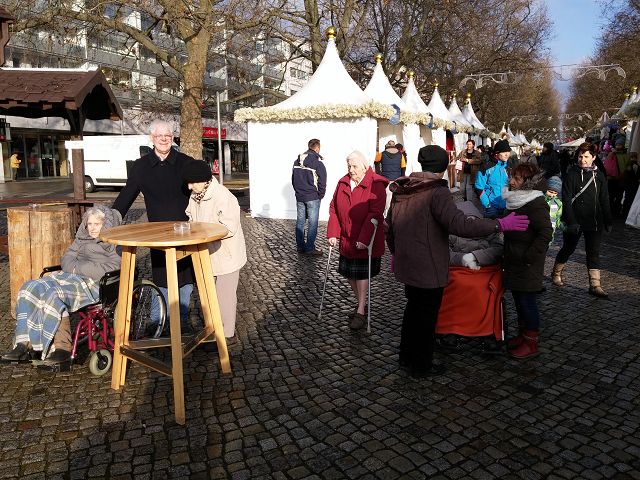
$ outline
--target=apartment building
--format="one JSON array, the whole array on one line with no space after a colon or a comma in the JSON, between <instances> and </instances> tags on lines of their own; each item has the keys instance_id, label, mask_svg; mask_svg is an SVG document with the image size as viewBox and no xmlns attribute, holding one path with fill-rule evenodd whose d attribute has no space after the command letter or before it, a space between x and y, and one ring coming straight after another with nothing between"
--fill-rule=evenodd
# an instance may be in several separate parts
<instances>
[{"instance_id":1,"label":"apartment building","mask_svg":"<svg viewBox=\"0 0 640 480\"><path fill-rule=\"evenodd\" d=\"M26 32L15 32L6 48L6 68L101 68L123 108L125 118L122 122L100 121L86 121L85 135L116 134L144 134L151 119L160 116L178 126L182 89L177 74L147 49L126 35L114 31L106 35L88 25L74 24L51 30L33 30ZM305 44L292 45L276 38L270 38L260 33L238 33L220 28L211 45L204 82L203 123L203 158L211 162L218 157L218 134L222 140L225 173L248 172L248 159L246 125L233 122L233 111L244 106L264 106L276 103L300 90L312 74L311 62L304 58ZM18 180L69 175L64 141L69 139L69 128L64 120L57 118L30 119L14 117L5 117L11 128L11 138L5 158L16 152L23 161L18 172ZM168 32L153 29L153 42L179 55L185 47ZM126 23L143 31L152 28L151 19L135 11L128 11ZM221 131L218 132L216 117L216 93L221 97ZM107 7L103 10L105 16L117 15Z\"/></svg>"}]
</instances>

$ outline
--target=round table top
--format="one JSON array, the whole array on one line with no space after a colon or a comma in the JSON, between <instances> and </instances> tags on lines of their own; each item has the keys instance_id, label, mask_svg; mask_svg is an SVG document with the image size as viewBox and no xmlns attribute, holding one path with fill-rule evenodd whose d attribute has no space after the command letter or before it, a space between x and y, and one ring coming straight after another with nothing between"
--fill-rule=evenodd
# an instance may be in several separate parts
<instances>
[{"instance_id":1,"label":"round table top","mask_svg":"<svg viewBox=\"0 0 640 480\"><path fill-rule=\"evenodd\" d=\"M100 240L117 245L130 246L161 247L173 247L206 243L220 239L227 235L228 229L222 225L202 222L174 222L153 222L123 225L104 230L100 235ZM183 233L174 231L174 223L188 223L191 229Z\"/></svg>"}]
</instances>

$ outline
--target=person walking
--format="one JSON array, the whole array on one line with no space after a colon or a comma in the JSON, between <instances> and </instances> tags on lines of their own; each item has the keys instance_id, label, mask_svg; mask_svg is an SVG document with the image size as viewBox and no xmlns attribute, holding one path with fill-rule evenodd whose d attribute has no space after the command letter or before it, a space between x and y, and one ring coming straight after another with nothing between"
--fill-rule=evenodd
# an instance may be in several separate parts
<instances>
[{"instance_id":1,"label":"person walking","mask_svg":"<svg viewBox=\"0 0 640 480\"><path fill-rule=\"evenodd\" d=\"M400 367L409 369L411 375L417 377L442 374L445 369L443 365L434 363L435 329L444 289L448 282L449 262L449 233L465 237L479 237L510 230L526 230L528 221L525 217L513 214L498 220L473 218L466 215L456 207L446 182L443 178L448 165L448 153L439 146L431 145L420 149L418 159L423 170L397 180L389 186L394 195L385 222L386 241L394 260L395 279L404 284L407 301L402 322L399 358Z\"/></svg>"},{"instance_id":2,"label":"person walking","mask_svg":"<svg viewBox=\"0 0 640 480\"><path fill-rule=\"evenodd\" d=\"M320 203L325 194L327 174L320 153L320 139L311 139L308 143L308 150L298 156L293 165L292 174L292 185L295 193L297 210L297 219L295 232L297 251L303 254L318 256L322 255L322 250L316 249L315 244L317 233ZM305 224L308 220L306 240L305 239Z\"/></svg>"},{"instance_id":3,"label":"person walking","mask_svg":"<svg viewBox=\"0 0 640 480\"><path fill-rule=\"evenodd\" d=\"M385 150L375 159L378 163L378 173L391 181L403 176L406 168L406 159L402 151L396 147L395 141L389 140L385 146Z\"/></svg>"},{"instance_id":4,"label":"person walking","mask_svg":"<svg viewBox=\"0 0 640 480\"><path fill-rule=\"evenodd\" d=\"M475 149L475 140L469 139L466 143L466 149L460 152L456 160L462 162L462 180L460 186L460 188L464 201L473 201L477 198L475 192L474 188L476 176L482 162L481 153Z\"/></svg>"},{"instance_id":5,"label":"person walking","mask_svg":"<svg viewBox=\"0 0 640 480\"><path fill-rule=\"evenodd\" d=\"M373 172L365 156L360 151L353 151L347 158L348 173L338 181L330 206L327 230L328 243L332 248L339 244L340 254L338 272L347 279L356 299L357 304L353 312L349 314L350 320L349 327L353 330L360 330L366 326L366 300L369 286L368 257L367 247L371 241L374 230L371 220L375 219L381 225L386 201L386 188L389 181L384 177ZM380 273L381 259L384 252L384 236L382 228L378 228L373 243L371 255L371 278Z\"/></svg>"},{"instance_id":6,"label":"person walking","mask_svg":"<svg viewBox=\"0 0 640 480\"><path fill-rule=\"evenodd\" d=\"M529 228L522 232L505 232L504 237L503 276L505 288L511 290L517 314L519 333L517 337L510 339L507 343L511 356L520 359L528 358L538 354L538 342L540 327L540 316L537 303L537 295L543 290L544 266L546 254L553 235L553 228L550 221L549 207L542 192L547 190L547 183L541 170L533 163L519 164L511 173L509 181L509 190L502 193L506 203L506 211L528 216Z\"/></svg>"},{"instance_id":7,"label":"person walking","mask_svg":"<svg viewBox=\"0 0 640 480\"><path fill-rule=\"evenodd\" d=\"M604 162L604 167L607 178L608 189L610 204L610 209L613 216L620 216L623 212L623 203L624 188L622 178L629 162L629 156L625 151L625 146L624 137L616 139L614 150L610 152Z\"/></svg>"},{"instance_id":8,"label":"person walking","mask_svg":"<svg viewBox=\"0 0 640 480\"><path fill-rule=\"evenodd\" d=\"M487 218L495 218L501 215L505 207L505 202L502 196L502 190L508 185L508 177L506 167L507 162L511 154L511 149L507 140L501 140L496 143L493 151L497 162L494 166L489 168L481 175L476 175L475 187L479 194L479 198L481 203L484 208L484 216Z\"/></svg>"},{"instance_id":9,"label":"person walking","mask_svg":"<svg viewBox=\"0 0 640 480\"><path fill-rule=\"evenodd\" d=\"M127 182L114 202L113 207L124 217L139 194L143 194L149 222L170 221L188 221L185 211L189 200L190 193L183 180L182 172L186 164L195 159L172 148L173 142L173 129L166 121L155 120L150 124L149 133L154 147L152 151L134 162L129 172ZM188 319L188 310L194 281L191 260L187 257L177 262L181 321L183 330L189 330ZM167 276L164 252L152 248L150 252L153 282L160 288L168 305Z\"/></svg>"},{"instance_id":10,"label":"person walking","mask_svg":"<svg viewBox=\"0 0 640 480\"><path fill-rule=\"evenodd\" d=\"M210 223L222 225L228 229L228 234L221 239L210 243L209 249L213 273L215 277L216 291L223 325L224 333L228 345L236 343L235 331L237 302L237 291L240 269L247 263L246 247L241 222L241 210L236 197L213 177L210 167L205 162L197 160L186 165L183 171L183 178L192 192L186 211L189 221Z\"/></svg>"},{"instance_id":11,"label":"person walking","mask_svg":"<svg viewBox=\"0 0 640 480\"><path fill-rule=\"evenodd\" d=\"M560 161L552 143L548 142L543 144L543 148L540 156L537 161L537 165L544 173L544 175L547 179L560 174L561 170Z\"/></svg>"},{"instance_id":12,"label":"person walking","mask_svg":"<svg viewBox=\"0 0 640 480\"><path fill-rule=\"evenodd\" d=\"M582 234L585 239L586 260L590 284L589 294L602 298L609 298L601 286L599 253L603 231L612 231L612 219L608 194L607 182L604 173L593 164L597 153L594 145L585 142L578 148L578 165L570 167L563 181L562 189L563 217L566 226L563 235L563 244L556 257L552 275L552 283L559 287L564 285L562 275L568 260L576 248Z\"/></svg>"}]
</instances>

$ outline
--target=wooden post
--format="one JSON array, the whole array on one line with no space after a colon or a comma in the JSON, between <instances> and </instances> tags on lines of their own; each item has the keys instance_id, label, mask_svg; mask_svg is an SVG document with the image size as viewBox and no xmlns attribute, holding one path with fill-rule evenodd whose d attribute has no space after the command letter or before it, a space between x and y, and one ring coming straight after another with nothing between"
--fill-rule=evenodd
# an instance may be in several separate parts
<instances>
[{"instance_id":1,"label":"wooden post","mask_svg":"<svg viewBox=\"0 0 640 480\"><path fill-rule=\"evenodd\" d=\"M10 275L11 315L15 317L15 306L17 294L23 283L29 280L38 278L44 266L60 265L62 256L73 240L75 232L70 208L62 206L48 206L46 207L19 207L7 209L8 233L8 249L10 269Z\"/></svg>"},{"instance_id":2,"label":"wooden post","mask_svg":"<svg viewBox=\"0 0 640 480\"><path fill-rule=\"evenodd\" d=\"M74 200L86 200L86 194L84 184L84 149L74 149L72 151L73 184L74 192ZM71 140L82 140L82 135L73 135Z\"/></svg>"}]
</instances>

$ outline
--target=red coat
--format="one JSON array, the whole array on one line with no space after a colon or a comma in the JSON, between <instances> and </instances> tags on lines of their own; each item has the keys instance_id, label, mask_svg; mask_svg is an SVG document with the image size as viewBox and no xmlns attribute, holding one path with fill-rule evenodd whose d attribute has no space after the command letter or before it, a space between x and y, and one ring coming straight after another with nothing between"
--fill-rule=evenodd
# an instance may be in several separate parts
<instances>
[{"instance_id":1,"label":"red coat","mask_svg":"<svg viewBox=\"0 0 640 480\"><path fill-rule=\"evenodd\" d=\"M372 251L372 258L382 257L384 250L383 216L386 200L386 187L389 182L386 178L374 173L369 167L364 177L357 187L351 190L349 174L339 180L330 205L330 213L327 231L327 238L335 237L340 239L340 254L348 258L368 258L367 249L360 250L356 248L356 241L368 245L374 229L371 219L375 218L379 221Z\"/></svg>"}]
</instances>

